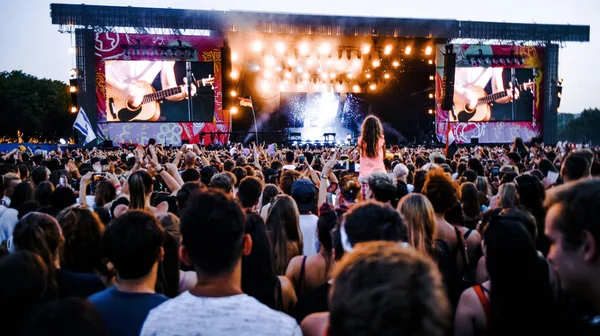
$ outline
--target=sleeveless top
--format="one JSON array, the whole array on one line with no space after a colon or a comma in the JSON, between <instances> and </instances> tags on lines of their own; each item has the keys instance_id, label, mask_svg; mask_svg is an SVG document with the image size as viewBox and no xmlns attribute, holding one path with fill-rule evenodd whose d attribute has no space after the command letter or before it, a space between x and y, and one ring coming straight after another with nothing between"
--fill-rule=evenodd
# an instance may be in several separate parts
<instances>
[{"instance_id":1,"label":"sleeveless top","mask_svg":"<svg viewBox=\"0 0 600 336\"><path fill-rule=\"evenodd\" d=\"M303 292L306 288L305 271L307 256L304 256L303 259L300 272L298 284L295 289L298 295Z\"/></svg>"},{"instance_id":2,"label":"sleeveless top","mask_svg":"<svg viewBox=\"0 0 600 336\"><path fill-rule=\"evenodd\" d=\"M276 294L276 299L275 310L283 312L284 310L284 305L283 298L281 281L278 279L277 283Z\"/></svg>"},{"instance_id":3,"label":"sleeveless top","mask_svg":"<svg viewBox=\"0 0 600 336\"><path fill-rule=\"evenodd\" d=\"M359 178L368 178L372 173L376 172L380 172L387 173L384 163L384 156L385 154L382 148L385 142L384 138L383 136L379 138L376 148L377 152L377 156L372 158L367 156L366 150L362 145L362 137L358 137L358 143L361 148Z\"/></svg>"}]
</instances>

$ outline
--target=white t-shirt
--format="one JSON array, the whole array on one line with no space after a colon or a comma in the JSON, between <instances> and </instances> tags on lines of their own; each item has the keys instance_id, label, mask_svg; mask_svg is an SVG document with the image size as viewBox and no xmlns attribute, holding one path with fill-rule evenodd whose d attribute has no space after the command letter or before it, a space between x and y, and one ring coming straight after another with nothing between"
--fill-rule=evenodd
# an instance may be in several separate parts
<instances>
[{"instance_id":1,"label":"white t-shirt","mask_svg":"<svg viewBox=\"0 0 600 336\"><path fill-rule=\"evenodd\" d=\"M287 164L283 166L282 169L282 170L286 171L284 170L295 170L296 168L296 166L292 164Z\"/></svg>"},{"instance_id":2,"label":"white t-shirt","mask_svg":"<svg viewBox=\"0 0 600 336\"><path fill-rule=\"evenodd\" d=\"M303 255L307 256L311 256L317 254L317 227L318 217L313 214L309 214L305 215L299 215L299 224L301 232L303 236Z\"/></svg>"},{"instance_id":3,"label":"white t-shirt","mask_svg":"<svg viewBox=\"0 0 600 336\"><path fill-rule=\"evenodd\" d=\"M269 308L252 297L245 294L219 298L207 297L197 297L186 291L177 297L165 302L151 311L145 321L141 332L141 336L158 335L221 335L225 336L262 335L286 335L301 336L302 332L295 320L287 315Z\"/></svg>"},{"instance_id":4,"label":"white t-shirt","mask_svg":"<svg viewBox=\"0 0 600 336\"><path fill-rule=\"evenodd\" d=\"M263 219L266 222L271 205L271 203L269 203L265 205L261 208L260 215Z\"/></svg>"}]
</instances>

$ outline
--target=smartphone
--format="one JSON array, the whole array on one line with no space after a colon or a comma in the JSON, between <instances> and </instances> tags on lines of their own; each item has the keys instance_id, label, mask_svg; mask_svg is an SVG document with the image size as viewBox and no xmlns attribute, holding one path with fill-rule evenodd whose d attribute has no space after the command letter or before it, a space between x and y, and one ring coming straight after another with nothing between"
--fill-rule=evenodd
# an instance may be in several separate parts
<instances>
[{"instance_id":1,"label":"smartphone","mask_svg":"<svg viewBox=\"0 0 600 336\"><path fill-rule=\"evenodd\" d=\"M67 177L65 175L61 175L59 181L59 186L62 187L66 187L67 185Z\"/></svg>"},{"instance_id":2,"label":"smartphone","mask_svg":"<svg viewBox=\"0 0 600 336\"><path fill-rule=\"evenodd\" d=\"M302 154L298 156L298 160L301 164L305 159L305 156Z\"/></svg>"},{"instance_id":3,"label":"smartphone","mask_svg":"<svg viewBox=\"0 0 600 336\"><path fill-rule=\"evenodd\" d=\"M360 173L360 165L359 163L355 163L354 166L354 171L358 173L359 171Z\"/></svg>"},{"instance_id":4,"label":"smartphone","mask_svg":"<svg viewBox=\"0 0 600 336\"><path fill-rule=\"evenodd\" d=\"M491 171L492 175L493 176L498 175L500 170L500 167L496 166L493 166Z\"/></svg>"},{"instance_id":5,"label":"smartphone","mask_svg":"<svg viewBox=\"0 0 600 336\"><path fill-rule=\"evenodd\" d=\"M186 144L186 148L189 150L193 150L193 145L191 144Z\"/></svg>"},{"instance_id":6,"label":"smartphone","mask_svg":"<svg viewBox=\"0 0 600 336\"><path fill-rule=\"evenodd\" d=\"M547 180L550 185L551 185L555 184L559 176L559 173L555 172L549 171L547 175Z\"/></svg>"},{"instance_id":7,"label":"smartphone","mask_svg":"<svg viewBox=\"0 0 600 336\"><path fill-rule=\"evenodd\" d=\"M106 174L104 173L93 173L92 176L92 181L95 182L96 182L107 179L106 178Z\"/></svg>"}]
</instances>

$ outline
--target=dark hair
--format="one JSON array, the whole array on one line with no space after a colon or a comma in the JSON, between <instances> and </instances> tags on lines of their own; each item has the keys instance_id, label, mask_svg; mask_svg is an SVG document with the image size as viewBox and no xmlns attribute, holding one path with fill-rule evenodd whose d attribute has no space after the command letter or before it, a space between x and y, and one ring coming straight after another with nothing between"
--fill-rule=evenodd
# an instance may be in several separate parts
<instances>
[{"instance_id":1,"label":"dark hair","mask_svg":"<svg viewBox=\"0 0 600 336\"><path fill-rule=\"evenodd\" d=\"M520 163L522 158L520 154L516 152L511 152L507 154L507 157L511 160L516 164Z\"/></svg>"},{"instance_id":2,"label":"dark hair","mask_svg":"<svg viewBox=\"0 0 600 336\"><path fill-rule=\"evenodd\" d=\"M549 171L553 172L558 173L558 171L552 162L547 159L542 159L538 165L540 170L543 174L543 177L547 177Z\"/></svg>"},{"instance_id":3,"label":"dark hair","mask_svg":"<svg viewBox=\"0 0 600 336\"><path fill-rule=\"evenodd\" d=\"M143 170L139 170L134 173L128 178L128 183L130 196L130 200L129 208L133 210L146 210L146 197L151 193L152 189L152 178L149 173Z\"/></svg>"},{"instance_id":4,"label":"dark hair","mask_svg":"<svg viewBox=\"0 0 600 336\"><path fill-rule=\"evenodd\" d=\"M158 260L160 250L164 242L165 236L165 232L153 215L140 211L129 211L113 220L103 234L102 241L106 255L109 261L115 266L119 279L139 279L149 274L153 266Z\"/></svg>"},{"instance_id":5,"label":"dark hair","mask_svg":"<svg viewBox=\"0 0 600 336\"><path fill-rule=\"evenodd\" d=\"M199 172L194 168L189 168L187 169L181 173L181 177L184 182L197 182L200 180L201 176Z\"/></svg>"},{"instance_id":6,"label":"dark hair","mask_svg":"<svg viewBox=\"0 0 600 336\"><path fill-rule=\"evenodd\" d=\"M572 181L578 180L588 175L590 170L590 163L585 157L580 155L576 155L571 153L565 159L562 164L561 175L565 180Z\"/></svg>"},{"instance_id":7,"label":"dark hair","mask_svg":"<svg viewBox=\"0 0 600 336\"><path fill-rule=\"evenodd\" d=\"M107 336L108 332L101 317L94 306L87 300L79 298L68 298L57 302L50 303L38 311L28 323L24 333L25 336L57 335L70 336L78 336L82 335L91 336Z\"/></svg>"},{"instance_id":8,"label":"dark hair","mask_svg":"<svg viewBox=\"0 0 600 336\"><path fill-rule=\"evenodd\" d=\"M463 210L461 203L455 203L444 215L444 219L449 223L455 226L465 226L465 220Z\"/></svg>"},{"instance_id":9,"label":"dark hair","mask_svg":"<svg viewBox=\"0 0 600 336\"><path fill-rule=\"evenodd\" d=\"M295 181L296 181L300 178L300 174L298 171L292 170L286 170L282 172L279 183L279 186L282 192L287 195L291 195L292 186Z\"/></svg>"},{"instance_id":10,"label":"dark hair","mask_svg":"<svg viewBox=\"0 0 600 336\"><path fill-rule=\"evenodd\" d=\"M236 179L235 187L238 188L241 181L247 174L245 169L241 167L234 167L231 172L235 175Z\"/></svg>"},{"instance_id":11,"label":"dark hair","mask_svg":"<svg viewBox=\"0 0 600 336\"><path fill-rule=\"evenodd\" d=\"M336 213L331 205L327 203L323 203L323 204L319 209L319 218L317 222L317 234L319 242L324 251L326 257L324 258L326 262L326 271L328 272L331 265L330 261L333 257L333 230L337 227L338 221L338 217Z\"/></svg>"},{"instance_id":12,"label":"dark hair","mask_svg":"<svg viewBox=\"0 0 600 336\"><path fill-rule=\"evenodd\" d=\"M7 256L0 258L0 301L5 308L0 316L0 325L2 325L2 332L6 335L20 335L23 328L31 315L39 305L43 304L48 299L49 285L49 272L47 267L41 257L28 251L18 251Z\"/></svg>"},{"instance_id":13,"label":"dark hair","mask_svg":"<svg viewBox=\"0 0 600 336\"><path fill-rule=\"evenodd\" d=\"M235 165L235 162L233 160L229 159L224 162L223 167L224 171L231 171Z\"/></svg>"},{"instance_id":14,"label":"dark hair","mask_svg":"<svg viewBox=\"0 0 600 336\"><path fill-rule=\"evenodd\" d=\"M105 180L97 181L95 196L95 207L102 207L108 203L112 202L116 196L116 190L114 186L111 182Z\"/></svg>"},{"instance_id":15,"label":"dark hair","mask_svg":"<svg viewBox=\"0 0 600 336\"><path fill-rule=\"evenodd\" d=\"M215 189L221 190L226 193L231 193L233 189L235 182L235 176L229 172L220 173L215 175L211 178L210 184L210 188Z\"/></svg>"},{"instance_id":16,"label":"dark hair","mask_svg":"<svg viewBox=\"0 0 600 336\"><path fill-rule=\"evenodd\" d=\"M413 182L414 188L414 192L417 193L422 193L424 184L427 176L427 171L420 169L415 172L414 177L414 184Z\"/></svg>"},{"instance_id":17,"label":"dark hair","mask_svg":"<svg viewBox=\"0 0 600 336\"><path fill-rule=\"evenodd\" d=\"M289 261L292 257L288 255L288 243L295 242L298 246L299 251L303 252L303 239L299 225L299 213L296 203L293 198L287 195L280 195L276 197L269 210L266 222L266 226L272 247L275 269L278 275L284 275Z\"/></svg>"},{"instance_id":18,"label":"dark hair","mask_svg":"<svg viewBox=\"0 0 600 336\"><path fill-rule=\"evenodd\" d=\"M459 197L458 186L449 176L440 169L434 169L429 170L427 174L425 183L422 191L432 203L434 210L437 214L443 214L458 202Z\"/></svg>"},{"instance_id":19,"label":"dark hair","mask_svg":"<svg viewBox=\"0 0 600 336\"><path fill-rule=\"evenodd\" d=\"M361 194L361 188L362 188L361 184L358 180L354 175L348 175L341 178L340 187L340 192L344 199L349 202L355 202L362 199Z\"/></svg>"},{"instance_id":20,"label":"dark hair","mask_svg":"<svg viewBox=\"0 0 600 336\"><path fill-rule=\"evenodd\" d=\"M370 241L384 240L387 241L399 241L408 242L408 236L407 228L399 213L389 205L372 201L368 201L354 206L343 216L342 221L345 230L348 236L349 241L353 246L358 243ZM369 226L364 224L369 222Z\"/></svg>"},{"instance_id":21,"label":"dark hair","mask_svg":"<svg viewBox=\"0 0 600 336\"><path fill-rule=\"evenodd\" d=\"M181 218L182 243L196 269L201 275L212 276L218 276L230 273L241 257L241 252L243 248L245 231L244 227L245 219L241 208L235 201L225 194L213 191L207 191L195 196Z\"/></svg>"},{"instance_id":22,"label":"dark hair","mask_svg":"<svg viewBox=\"0 0 600 336\"><path fill-rule=\"evenodd\" d=\"M286 163L293 163L295 156L294 152L290 150L285 153L285 159Z\"/></svg>"},{"instance_id":23,"label":"dark hair","mask_svg":"<svg viewBox=\"0 0 600 336\"><path fill-rule=\"evenodd\" d=\"M52 195L55 189L53 184L52 183L45 181L35 187L34 194L34 198L36 202L40 204L40 206L46 206L50 205L51 201Z\"/></svg>"},{"instance_id":24,"label":"dark hair","mask_svg":"<svg viewBox=\"0 0 600 336\"><path fill-rule=\"evenodd\" d=\"M272 184L266 184L263 189L261 206L262 204L263 208L266 205L272 202L275 196L277 196L280 192L280 191L276 185Z\"/></svg>"},{"instance_id":25,"label":"dark hair","mask_svg":"<svg viewBox=\"0 0 600 336\"><path fill-rule=\"evenodd\" d=\"M336 266L334 273L334 281L329 300L329 335L335 336L342 335L417 335L440 336L445 335L450 323L451 309L447 299L440 274L432 260L409 247L402 247L392 242L370 242L358 245L352 254L345 256Z\"/></svg>"},{"instance_id":26,"label":"dark hair","mask_svg":"<svg viewBox=\"0 0 600 336\"><path fill-rule=\"evenodd\" d=\"M555 220L555 227L562 233L564 244L569 247L574 248L579 247L582 243L583 232L588 231L594 239L596 244L600 245L600 227L598 224L598 218L600 218L600 207L596 206L600 203L600 179L595 178L578 181L554 188L549 192L545 202L546 210L558 205L559 213Z\"/></svg>"},{"instance_id":27,"label":"dark hair","mask_svg":"<svg viewBox=\"0 0 600 336\"><path fill-rule=\"evenodd\" d=\"M359 145L365 156L371 158L376 158L379 150L378 145L379 140L383 135L383 127L380 121L376 116L370 115L363 122L361 128L361 142Z\"/></svg>"},{"instance_id":28,"label":"dark hair","mask_svg":"<svg viewBox=\"0 0 600 336\"><path fill-rule=\"evenodd\" d=\"M72 189L68 187L59 187L55 189L52 195L51 204L54 207L59 210L62 210L77 203L77 199Z\"/></svg>"},{"instance_id":29,"label":"dark hair","mask_svg":"<svg viewBox=\"0 0 600 336\"><path fill-rule=\"evenodd\" d=\"M29 171L29 167L27 164L23 164L24 163L17 165L17 166L21 180L26 180L27 176L28 178ZM25 158L24 159L24 161L27 161Z\"/></svg>"},{"instance_id":30,"label":"dark hair","mask_svg":"<svg viewBox=\"0 0 600 336\"><path fill-rule=\"evenodd\" d=\"M34 186L29 182L21 182L15 186L13 195L11 199L11 202L9 207L13 209L17 209L26 202L33 201L34 199Z\"/></svg>"},{"instance_id":31,"label":"dark hair","mask_svg":"<svg viewBox=\"0 0 600 336\"><path fill-rule=\"evenodd\" d=\"M239 185L238 192L238 198L243 208L249 208L254 206L259 200L262 192L263 184L259 179L253 176L248 176L243 178Z\"/></svg>"},{"instance_id":32,"label":"dark hair","mask_svg":"<svg viewBox=\"0 0 600 336\"><path fill-rule=\"evenodd\" d=\"M478 175L476 171L472 170L469 169L465 171L462 176L463 177L465 178L467 182L475 183L476 182ZM483 173L482 175L479 176L483 176Z\"/></svg>"},{"instance_id":33,"label":"dark hair","mask_svg":"<svg viewBox=\"0 0 600 336\"><path fill-rule=\"evenodd\" d=\"M468 182L475 182L477 176L484 176L484 168L482 164L478 159L472 158L470 160L469 158L467 165L468 169L474 171L476 174L475 180Z\"/></svg>"},{"instance_id":34,"label":"dark hair","mask_svg":"<svg viewBox=\"0 0 600 336\"><path fill-rule=\"evenodd\" d=\"M18 211L18 215L17 217L19 220L28 214L36 211L40 208L40 204L34 201L29 201L24 203L17 209Z\"/></svg>"},{"instance_id":35,"label":"dark hair","mask_svg":"<svg viewBox=\"0 0 600 336\"><path fill-rule=\"evenodd\" d=\"M492 219L484 234L484 241L486 248L486 265L491 283L490 301L492 314L488 327L491 335L505 335L518 329L526 334L537 334L550 326L552 320L551 308L553 304L552 294L545 262L539 257L531 237L517 218L500 216Z\"/></svg>"},{"instance_id":36,"label":"dark hair","mask_svg":"<svg viewBox=\"0 0 600 336\"><path fill-rule=\"evenodd\" d=\"M466 182L461 185L460 189L462 208L466 216L472 219L477 218L481 215L481 206L479 202L479 192L475 184L470 182Z\"/></svg>"},{"instance_id":37,"label":"dark hair","mask_svg":"<svg viewBox=\"0 0 600 336\"><path fill-rule=\"evenodd\" d=\"M376 172L371 175L368 180L368 184L371 191L373 192L375 200L379 201L384 203L389 202L396 198L397 190L394 179L386 173L380 172Z\"/></svg>"},{"instance_id":38,"label":"dark hair","mask_svg":"<svg viewBox=\"0 0 600 336\"><path fill-rule=\"evenodd\" d=\"M71 207L61 211L56 217L61 226L65 242L61 257L61 267L74 272L91 273L97 271L104 274L108 274L102 242L102 236L104 231L104 227L96 213L87 208Z\"/></svg>"},{"instance_id":39,"label":"dark hair","mask_svg":"<svg viewBox=\"0 0 600 336\"><path fill-rule=\"evenodd\" d=\"M549 252L550 243L544 233L545 231L545 220L546 212L543 206L543 204L545 197L545 188L541 182L536 178L530 175L520 175L514 181L515 185L518 192L521 205L534 216L538 231L537 239L535 240L537 249L541 251L545 255Z\"/></svg>"},{"instance_id":40,"label":"dark hair","mask_svg":"<svg viewBox=\"0 0 600 336\"><path fill-rule=\"evenodd\" d=\"M205 185L209 185L212 177L216 174L218 173L217 169L213 167L205 167L200 170L200 182L201 182Z\"/></svg>"},{"instance_id":41,"label":"dark hair","mask_svg":"<svg viewBox=\"0 0 600 336\"><path fill-rule=\"evenodd\" d=\"M242 261L242 291L252 297L271 308L276 310L275 290L279 280L272 263L273 257L271 246L266 231L266 227L264 222L260 216L255 213L248 211L246 214L246 233L250 235L253 243L250 255L243 256Z\"/></svg>"},{"instance_id":42,"label":"dark hair","mask_svg":"<svg viewBox=\"0 0 600 336\"><path fill-rule=\"evenodd\" d=\"M48 173L48 169L44 166L39 166L32 170L30 175L32 181L36 186L42 182L47 181L49 177Z\"/></svg>"},{"instance_id":43,"label":"dark hair","mask_svg":"<svg viewBox=\"0 0 600 336\"><path fill-rule=\"evenodd\" d=\"M22 250L31 252L40 256L48 270L48 296L54 298L57 296L58 290L55 277L56 273L55 261L60 248L64 241L57 221L49 215L38 213L31 213L17 222L13 232L13 242L17 250Z\"/></svg>"},{"instance_id":44,"label":"dark hair","mask_svg":"<svg viewBox=\"0 0 600 336\"><path fill-rule=\"evenodd\" d=\"M186 182L179 190L176 194L179 211L184 210L187 206L189 202L193 197L201 192L207 188L202 184L198 182Z\"/></svg>"}]
</instances>

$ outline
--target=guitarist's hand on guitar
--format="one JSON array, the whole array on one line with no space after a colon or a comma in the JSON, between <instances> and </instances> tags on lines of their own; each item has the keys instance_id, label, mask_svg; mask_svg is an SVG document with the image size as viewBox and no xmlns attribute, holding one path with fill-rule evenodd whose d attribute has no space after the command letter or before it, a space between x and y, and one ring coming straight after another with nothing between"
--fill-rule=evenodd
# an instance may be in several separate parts
<instances>
[{"instance_id":1,"label":"guitarist's hand on guitar","mask_svg":"<svg viewBox=\"0 0 600 336\"><path fill-rule=\"evenodd\" d=\"M186 99L188 98L188 94L187 79L185 76L183 79L184 84L182 85L181 86L182 93L180 94L183 96L182 99ZM197 90L196 85L192 84L191 87L191 96L193 96L195 95Z\"/></svg>"},{"instance_id":2,"label":"guitarist's hand on guitar","mask_svg":"<svg viewBox=\"0 0 600 336\"><path fill-rule=\"evenodd\" d=\"M509 88L505 91L507 91L507 97L509 100L509 102L514 100L518 100L520 96L520 92L518 87L515 87L513 91L513 86L512 82L507 83L509 84Z\"/></svg>"},{"instance_id":3,"label":"guitarist's hand on guitar","mask_svg":"<svg viewBox=\"0 0 600 336\"><path fill-rule=\"evenodd\" d=\"M130 108L135 109L139 108L142 104L144 96L146 93L145 89L133 83L129 85L127 90L126 93L128 98L127 99L127 104Z\"/></svg>"}]
</instances>

